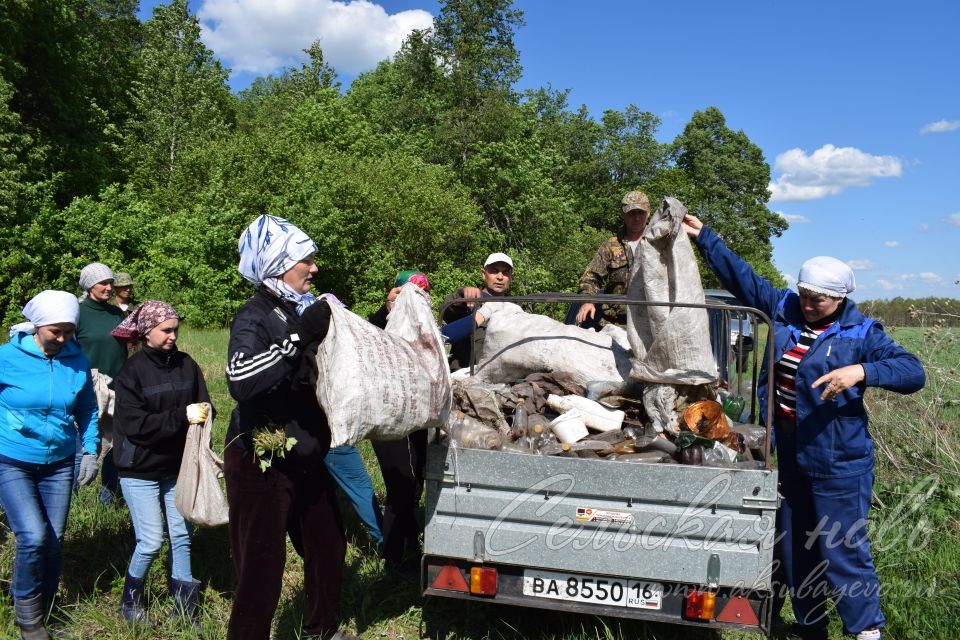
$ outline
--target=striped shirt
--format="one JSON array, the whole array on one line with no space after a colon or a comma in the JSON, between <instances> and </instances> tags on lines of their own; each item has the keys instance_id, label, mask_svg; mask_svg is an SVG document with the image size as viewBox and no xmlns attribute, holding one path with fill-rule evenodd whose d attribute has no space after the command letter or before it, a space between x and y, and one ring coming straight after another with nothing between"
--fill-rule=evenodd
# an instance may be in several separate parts
<instances>
[{"instance_id":1,"label":"striped shirt","mask_svg":"<svg viewBox=\"0 0 960 640\"><path fill-rule=\"evenodd\" d=\"M796 421L796 375L800 362L810 347L822 333L832 325L832 320L824 324L812 325L804 325L798 343L790 349L786 351L776 365L775 376L775 411L777 417Z\"/></svg>"}]
</instances>

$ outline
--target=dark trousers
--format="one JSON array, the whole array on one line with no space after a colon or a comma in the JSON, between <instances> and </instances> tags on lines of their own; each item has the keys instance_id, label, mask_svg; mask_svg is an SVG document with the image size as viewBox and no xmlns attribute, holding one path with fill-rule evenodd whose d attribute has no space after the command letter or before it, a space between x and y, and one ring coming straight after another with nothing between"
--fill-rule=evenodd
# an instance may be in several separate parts
<instances>
[{"instance_id":1,"label":"dark trousers","mask_svg":"<svg viewBox=\"0 0 960 640\"><path fill-rule=\"evenodd\" d=\"M779 514L782 531L779 551L796 618L801 625L816 628L825 628L830 607L827 598L831 599L842 621L846 633L855 634L866 629L884 626L885 619L880 609L879 585L871 555L867 533L867 519L874 476L872 469L860 475L837 478L819 478L807 476L781 461L779 476L783 500Z\"/></svg>"},{"instance_id":2,"label":"dark trousers","mask_svg":"<svg viewBox=\"0 0 960 640\"><path fill-rule=\"evenodd\" d=\"M421 429L400 440L386 441L371 441L380 466L386 489L386 502L383 518L383 558L389 562L401 563L407 545L416 547L419 541L420 527L416 517L424 484L424 470L426 458L427 432Z\"/></svg>"},{"instance_id":3,"label":"dark trousers","mask_svg":"<svg viewBox=\"0 0 960 640\"><path fill-rule=\"evenodd\" d=\"M280 596L286 558L286 537L288 533L303 559L306 600L303 635L324 635L337 630L337 614L346 544L344 531L331 478L321 460L311 471L283 473L271 467L262 473L257 463L236 445L226 446L224 472L229 503L229 537L237 578L237 583L227 636L228 640L268 640L272 621Z\"/></svg>"}]
</instances>

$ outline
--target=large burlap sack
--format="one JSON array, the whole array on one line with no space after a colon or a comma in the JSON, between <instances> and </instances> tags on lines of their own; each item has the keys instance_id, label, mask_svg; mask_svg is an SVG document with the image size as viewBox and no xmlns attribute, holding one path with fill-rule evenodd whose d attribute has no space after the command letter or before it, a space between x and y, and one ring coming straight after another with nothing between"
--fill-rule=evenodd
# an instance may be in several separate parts
<instances>
[{"instance_id":1,"label":"large burlap sack","mask_svg":"<svg viewBox=\"0 0 960 640\"><path fill-rule=\"evenodd\" d=\"M452 400L451 385L445 352L428 294L414 284L410 283L403 286L391 312L384 331L343 307L332 305L329 331L315 354L318 376L316 391L318 400L327 417L331 434L331 447L353 444L365 438L384 440L399 439L419 429L438 427L446 422Z\"/></svg>"},{"instance_id":2,"label":"large burlap sack","mask_svg":"<svg viewBox=\"0 0 960 640\"><path fill-rule=\"evenodd\" d=\"M481 360L475 367L475 374L481 382L512 384L532 373L560 371L570 373L578 384L599 380L624 382L630 370L630 354L623 338L623 331L617 327L607 327L600 332L564 324L546 316L526 313L520 306L507 302L486 301L485 305L495 309L487 322Z\"/></svg>"},{"instance_id":3,"label":"large burlap sack","mask_svg":"<svg viewBox=\"0 0 960 640\"><path fill-rule=\"evenodd\" d=\"M175 495L175 504L177 509L186 520L197 525L213 527L228 523L228 503L219 482L223 468L223 461L212 449L210 445L212 433L213 413L209 403L205 403L207 408L207 418L203 426L191 425L188 429L181 465L177 480Z\"/></svg>"},{"instance_id":4,"label":"large burlap sack","mask_svg":"<svg viewBox=\"0 0 960 640\"><path fill-rule=\"evenodd\" d=\"M634 362L630 374L632 379L647 383L682 384L708 384L718 380L718 370L711 348L708 314L705 308L652 306L628 307L627 337L634 356ZM668 196L651 216L644 231L644 241L639 243L634 253L633 267L627 292L628 297L641 301L704 303L704 296L696 261L688 238L680 226L687 209L677 200Z\"/></svg>"}]
</instances>

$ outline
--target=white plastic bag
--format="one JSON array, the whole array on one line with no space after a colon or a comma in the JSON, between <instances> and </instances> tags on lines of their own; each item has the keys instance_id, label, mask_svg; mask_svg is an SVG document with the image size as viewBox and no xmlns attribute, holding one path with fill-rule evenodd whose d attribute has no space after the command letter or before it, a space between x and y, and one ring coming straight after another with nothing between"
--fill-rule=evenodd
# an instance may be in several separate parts
<instances>
[{"instance_id":1,"label":"white plastic bag","mask_svg":"<svg viewBox=\"0 0 960 640\"><path fill-rule=\"evenodd\" d=\"M562 323L546 316L526 313L514 303L486 301L484 307L495 305L503 307L493 313L487 323L481 360L475 367L475 374L480 381L491 383L512 383L532 373L559 371L570 373L576 382L583 384L597 380L624 381L630 369L630 355L622 339L622 331L615 327L609 331L598 332Z\"/></svg>"},{"instance_id":2,"label":"white plastic bag","mask_svg":"<svg viewBox=\"0 0 960 640\"><path fill-rule=\"evenodd\" d=\"M228 523L228 503L219 481L223 468L223 461L212 449L210 445L212 432L213 412L209 403L204 403L207 409L207 418L203 426L191 425L188 429L180 470L178 475L175 493L175 504L177 509L186 520L197 525L213 527Z\"/></svg>"},{"instance_id":3,"label":"white plastic bag","mask_svg":"<svg viewBox=\"0 0 960 640\"><path fill-rule=\"evenodd\" d=\"M440 427L446 422L452 402L451 384L446 356L428 294L413 283L403 285L388 319L385 331L344 308L331 304L331 318L327 335L318 348L316 359L318 373L317 398L327 417L331 434L331 447L353 444L365 438L384 440L399 439L419 429Z\"/></svg>"}]
</instances>

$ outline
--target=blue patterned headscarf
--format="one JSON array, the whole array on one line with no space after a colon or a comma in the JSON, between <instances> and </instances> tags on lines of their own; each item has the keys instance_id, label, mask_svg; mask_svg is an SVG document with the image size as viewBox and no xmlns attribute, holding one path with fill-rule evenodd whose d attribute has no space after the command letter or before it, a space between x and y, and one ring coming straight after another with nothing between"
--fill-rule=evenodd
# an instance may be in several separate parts
<instances>
[{"instance_id":1,"label":"blue patterned headscarf","mask_svg":"<svg viewBox=\"0 0 960 640\"><path fill-rule=\"evenodd\" d=\"M238 269L239 273L256 286L265 285L283 298L290 300L296 304L298 313L302 313L305 308L314 302L316 298L310 293L301 294L294 291L282 281L281 276L298 262L317 251L317 247L310 237L293 224L284 219L268 214L262 214L250 224L241 236L238 243L240 258Z\"/></svg>"}]
</instances>

